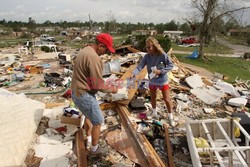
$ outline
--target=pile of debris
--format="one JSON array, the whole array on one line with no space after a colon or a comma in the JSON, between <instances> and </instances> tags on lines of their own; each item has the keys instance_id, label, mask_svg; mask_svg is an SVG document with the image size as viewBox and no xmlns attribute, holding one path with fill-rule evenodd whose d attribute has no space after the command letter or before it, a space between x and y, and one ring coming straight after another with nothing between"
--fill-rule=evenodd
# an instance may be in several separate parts
<instances>
[{"instance_id":1,"label":"pile of debris","mask_svg":"<svg viewBox=\"0 0 250 167\"><path fill-rule=\"evenodd\" d=\"M220 150L214 150L213 141L207 135L212 133L211 125L204 125L203 121L210 123L210 119L217 120L237 116L243 118L249 114L250 94L248 85L242 82L231 84L223 81L216 75L212 78L199 75L195 70L183 66L173 54L169 53L175 68L167 74L170 79L171 99L173 103L175 127L171 127L167 118L167 110L163 101L161 92L157 91L157 110L159 114L159 119L152 118L150 96L147 86L148 80L146 67L137 75L135 80L130 80L130 76L136 65L146 53L140 52L127 45L116 49L117 54L112 56L106 55L101 55L104 65L103 77L107 82L120 88L117 94L113 95L98 92L96 95L105 118L105 122L102 128L100 145L108 148L108 153L98 159L88 157L83 143L85 139L82 128L84 118L72 102L70 85L73 67L73 59L76 52L72 51L73 55L49 53L35 54L31 57L11 56L1 56L1 87L17 93L24 93L28 97L45 103L46 108L37 130L37 135L31 147L25 162L27 166L37 165L44 166L111 166L137 166L170 166L174 164L178 166L195 166L200 163L194 157L198 155L200 148L207 148L211 146L212 151L209 163L206 158L201 157L202 164L224 164L218 157ZM249 132L249 119L243 124L240 120L240 124L245 128L244 136ZM216 133L212 139L214 140L224 135ZM231 138L232 142L242 139L242 135L237 135L235 141ZM197 143L205 141L210 143L201 146ZM244 144L249 143L249 135L248 135ZM191 120L203 120L198 123ZM198 125L204 129L195 129ZM220 123L215 122L220 129ZM231 125L239 127L237 123ZM250 156L248 152L244 157Z\"/></svg>"}]
</instances>

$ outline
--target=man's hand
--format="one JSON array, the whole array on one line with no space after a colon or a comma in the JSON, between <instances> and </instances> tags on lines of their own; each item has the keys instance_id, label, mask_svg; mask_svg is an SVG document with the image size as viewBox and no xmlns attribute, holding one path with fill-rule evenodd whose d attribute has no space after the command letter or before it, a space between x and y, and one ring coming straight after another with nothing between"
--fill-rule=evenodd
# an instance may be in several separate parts
<instances>
[{"instance_id":1,"label":"man's hand","mask_svg":"<svg viewBox=\"0 0 250 167\"><path fill-rule=\"evenodd\" d=\"M134 79L135 77L136 76L132 74L129 78L130 79Z\"/></svg>"},{"instance_id":2,"label":"man's hand","mask_svg":"<svg viewBox=\"0 0 250 167\"><path fill-rule=\"evenodd\" d=\"M110 93L116 94L118 91L118 87L115 86L112 90L112 92Z\"/></svg>"},{"instance_id":3,"label":"man's hand","mask_svg":"<svg viewBox=\"0 0 250 167\"><path fill-rule=\"evenodd\" d=\"M156 70L152 72L155 73L157 75L161 74L161 71L160 70Z\"/></svg>"}]
</instances>

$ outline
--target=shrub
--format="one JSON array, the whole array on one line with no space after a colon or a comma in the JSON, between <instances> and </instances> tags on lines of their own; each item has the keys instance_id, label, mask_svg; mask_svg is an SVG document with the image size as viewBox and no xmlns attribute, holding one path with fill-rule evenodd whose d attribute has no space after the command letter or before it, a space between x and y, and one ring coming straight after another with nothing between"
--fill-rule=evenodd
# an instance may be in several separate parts
<instances>
[{"instance_id":1,"label":"shrub","mask_svg":"<svg viewBox=\"0 0 250 167\"><path fill-rule=\"evenodd\" d=\"M246 59L250 59L250 52L246 52L245 54L244 52L243 58Z\"/></svg>"},{"instance_id":2,"label":"shrub","mask_svg":"<svg viewBox=\"0 0 250 167\"><path fill-rule=\"evenodd\" d=\"M250 37L248 37L246 41L249 46L250 46Z\"/></svg>"},{"instance_id":3,"label":"shrub","mask_svg":"<svg viewBox=\"0 0 250 167\"><path fill-rule=\"evenodd\" d=\"M47 46L43 46L42 45L41 50L47 53L48 52L50 52L50 48Z\"/></svg>"},{"instance_id":4,"label":"shrub","mask_svg":"<svg viewBox=\"0 0 250 167\"><path fill-rule=\"evenodd\" d=\"M136 36L134 37L136 38L134 43L132 43L135 48L141 51L146 51L145 49L146 43L146 39L150 36L141 35ZM161 36L154 36L158 41L161 46L165 52L168 52L171 47L171 40L168 38Z\"/></svg>"}]
</instances>

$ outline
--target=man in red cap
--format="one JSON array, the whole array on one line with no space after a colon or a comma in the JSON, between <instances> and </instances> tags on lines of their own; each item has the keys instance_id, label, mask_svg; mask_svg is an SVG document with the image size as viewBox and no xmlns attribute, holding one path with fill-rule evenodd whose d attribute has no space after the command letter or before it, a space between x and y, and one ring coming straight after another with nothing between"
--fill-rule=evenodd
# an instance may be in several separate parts
<instances>
[{"instance_id":1,"label":"man in red cap","mask_svg":"<svg viewBox=\"0 0 250 167\"><path fill-rule=\"evenodd\" d=\"M114 53L115 51L113 48L113 39L109 34L105 33L100 33L102 34L97 35L95 44L86 47L81 50L74 61L74 67L72 81L71 85L72 93L72 98L75 104L85 117L84 127L87 135L87 146L90 150L90 153L94 154L98 154L102 152L98 145L98 140L99 142L101 124L105 121L101 111L98 103L96 99L95 94L99 91L107 93L117 93L118 90L117 87L109 87L105 86L105 82L102 78L103 68L103 64L101 58L98 56L109 52Z\"/></svg>"}]
</instances>

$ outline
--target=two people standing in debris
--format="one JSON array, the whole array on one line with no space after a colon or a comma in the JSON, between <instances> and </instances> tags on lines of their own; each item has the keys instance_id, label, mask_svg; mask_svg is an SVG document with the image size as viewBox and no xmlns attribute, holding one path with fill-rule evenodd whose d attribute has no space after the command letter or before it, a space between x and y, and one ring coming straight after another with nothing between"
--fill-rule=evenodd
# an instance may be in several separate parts
<instances>
[{"instance_id":1,"label":"two people standing in debris","mask_svg":"<svg viewBox=\"0 0 250 167\"><path fill-rule=\"evenodd\" d=\"M74 67L72 81L71 85L72 93L72 98L75 104L85 117L84 126L87 136L87 148L89 148L91 154L98 154L102 152L102 151L98 145L101 129L101 125L104 121L104 118L98 103L96 99L95 94L99 91L106 93L117 93L118 91L117 87L112 87L108 89L105 88L105 82L102 77L103 67L102 59L98 56L109 52L114 53L115 51L113 48L113 40L110 35L105 33L100 33L102 34L97 35L95 44L93 44L82 49L74 61Z\"/></svg>"},{"instance_id":2,"label":"two people standing in debris","mask_svg":"<svg viewBox=\"0 0 250 167\"><path fill-rule=\"evenodd\" d=\"M172 106L170 98L170 91L168 81L168 77L166 73L173 69L173 64L172 62L168 56L164 51L158 41L158 40L152 37L150 37L146 39L146 46L147 54L143 57L141 61L132 74L132 77L135 77L146 65L149 76L149 85L151 100L152 109L153 113L153 117L159 118L158 117L156 106L156 93L157 89L161 90L162 91L163 99L166 105L168 111L168 115L171 127L172 126L174 126L174 123L172 111Z\"/></svg>"}]
</instances>

